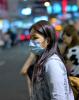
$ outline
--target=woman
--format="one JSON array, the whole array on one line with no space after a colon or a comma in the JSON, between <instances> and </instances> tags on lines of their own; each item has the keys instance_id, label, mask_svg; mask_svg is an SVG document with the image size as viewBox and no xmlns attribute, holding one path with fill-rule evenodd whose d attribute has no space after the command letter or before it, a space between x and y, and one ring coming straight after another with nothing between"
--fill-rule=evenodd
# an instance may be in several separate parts
<instances>
[{"instance_id":1,"label":"woman","mask_svg":"<svg viewBox=\"0 0 79 100\"><path fill-rule=\"evenodd\" d=\"M54 28L50 25L48 21L40 21L33 25L30 29L31 38L29 46L31 47L31 52L33 52L37 57L38 55L37 61L34 67L34 70L32 78L32 87L33 85L31 100L74 100L74 99L71 87L69 84L68 78L67 75L67 71L65 66L63 62L63 60L58 50L57 44L56 41L55 32Z\"/></svg>"},{"instance_id":2,"label":"woman","mask_svg":"<svg viewBox=\"0 0 79 100\"><path fill-rule=\"evenodd\" d=\"M79 53L79 44L78 35L76 30L74 26L72 25L68 25L64 28L62 36L62 40L61 44L59 44L60 51L65 60L65 61L67 65L67 66L71 66L70 69L70 74L72 74L74 76L78 76L79 74L79 55L78 57Z\"/></svg>"},{"instance_id":3,"label":"woman","mask_svg":"<svg viewBox=\"0 0 79 100\"><path fill-rule=\"evenodd\" d=\"M69 78L72 86L73 87L74 95L76 99L74 100L78 100L79 96L79 90L78 92L79 88L79 78L76 78L79 77L79 62L78 64L79 60L79 42L78 38L79 38L76 30L74 26L75 25L68 25L64 28L62 36L62 40L61 45L59 42L59 45L60 51L63 57L64 57L65 63L65 64L67 67L68 72L70 76ZM76 77L74 77L75 75Z\"/></svg>"}]
</instances>

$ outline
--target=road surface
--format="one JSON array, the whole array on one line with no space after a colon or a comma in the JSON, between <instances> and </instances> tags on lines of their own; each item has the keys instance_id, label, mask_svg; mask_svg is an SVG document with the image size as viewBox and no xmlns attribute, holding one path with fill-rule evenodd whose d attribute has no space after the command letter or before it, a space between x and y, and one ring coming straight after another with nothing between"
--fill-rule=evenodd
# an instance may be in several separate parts
<instances>
[{"instance_id":1,"label":"road surface","mask_svg":"<svg viewBox=\"0 0 79 100\"><path fill-rule=\"evenodd\" d=\"M29 48L25 45L23 46L17 46L12 48L6 49L0 49L0 100L29 100L29 96L28 91L27 81L25 81L25 79L20 73L20 71L22 67L28 56L29 52Z\"/></svg>"}]
</instances>

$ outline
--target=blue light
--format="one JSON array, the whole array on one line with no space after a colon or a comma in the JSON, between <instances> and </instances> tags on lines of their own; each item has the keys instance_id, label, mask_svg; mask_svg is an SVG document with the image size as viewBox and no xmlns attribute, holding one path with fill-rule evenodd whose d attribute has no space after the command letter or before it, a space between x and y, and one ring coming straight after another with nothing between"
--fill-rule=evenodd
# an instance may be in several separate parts
<instances>
[{"instance_id":1,"label":"blue light","mask_svg":"<svg viewBox=\"0 0 79 100\"><path fill-rule=\"evenodd\" d=\"M60 4L58 3L54 3L53 5L53 9L54 13L60 13L62 9Z\"/></svg>"},{"instance_id":2,"label":"blue light","mask_svg":"<svg viewBox=\"0 0 79 100\"><path fill-rule=\"evenodd\" d=\"M46 16L40 16L42 17L38 16L40 17L35 17L34 20L35 23L41 20L47 20L48 22L48 17Z\"/></svg>"},{"instance_id":3,"label":"blue light","mask_svg":"<svg viewBox=\"0 0 79 100\"><path fill-rule=\"evenodd\" d=\"M74 13L74 17L79 17L79 13L75 12L77 13Z\"/></svg>"},{"instance_id":4,"label":"blue light","mask_svg":"<svg viewBox=\"0 0 79 100\"><path fill-rule=\"evenodd\" d=\"M50 6L48 6L47 9L48 14L51 14L52 12L52 7Z\"/></svg>"},{"instance_id":5,"label":"blue light","mask_svg":"<svg viewBox=\"0 0 79 100\"><path fill-rule=\"evenodd\" d=\"M73 5L72 8L72 10L73 12L78 11L78 6L77 5Z\"/></svg>"},{"instance_id":6,"label":"blue light","mask_svg":"<svg viewBox=\"0 0 79 100\"><path fill-rule=\"evenodd\" d=\"M71 5L67 5L66 7L66 11L69 12L72 10L72 6Z\"/></svg>"},{"instance_id":7,"label":"blue light","mask_svg":"<svg viewBox=\"0 0 79 100\"><path fill-rule=\"evenodd\" d=\"M10 27L10 22L6 19L4 19L2 24L3 28L2 26L2 32L4 33L8 32L7 31ZM1 29L1 25L0 27ZM1 24L1 23L0 22L0 24Z\"/></svg>"},{"instance_id":8,"label":"blue light","mask_svg":"<svg viewBox=\"0 0 79 100\"><path fill-rule=\"evenodd\" d=\"M31 15L32 11L32 9L30 8L25 8L21 10L21 14L24 15Z\"/></svg>"}]
</instances>

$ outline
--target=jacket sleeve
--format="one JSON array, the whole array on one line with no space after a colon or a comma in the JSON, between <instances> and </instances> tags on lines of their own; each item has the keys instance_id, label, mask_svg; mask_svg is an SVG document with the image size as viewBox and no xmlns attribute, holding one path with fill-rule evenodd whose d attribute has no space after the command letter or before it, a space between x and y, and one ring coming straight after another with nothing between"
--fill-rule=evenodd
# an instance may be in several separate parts
<instances>
[{"instance_id":1,"label":"jacket sleeve","mask_svg":"<svg viewBox=\"0 0 79 100\"><path fill-rule=\"evenodd\" d=\"M67 87L68 83L68 82L66 70L63 69L65 69L64 64L59 61L53 60L52 60L48 61L48 63L46 65L46 76L49 88L51 97L51 100L69 100L68 97L68 93L67 89L68 85Z\"/></svg>"}]
</instances>

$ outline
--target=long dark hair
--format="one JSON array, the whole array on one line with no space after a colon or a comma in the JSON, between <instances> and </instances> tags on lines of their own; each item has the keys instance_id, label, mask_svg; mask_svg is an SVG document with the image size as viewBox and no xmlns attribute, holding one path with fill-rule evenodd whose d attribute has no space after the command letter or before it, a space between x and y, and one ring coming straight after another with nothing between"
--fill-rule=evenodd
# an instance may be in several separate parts
<instances>
[{"instance_id":1,"label":"long dark hair","mask_svg":"<svg viewBox=\"0 0 79 100\"><path fill-rule=\"evenodd\" d=\"M50 42L48 46L47 47L47 48L40 58L40 60L39 58L35 66L34 71L33 77L34 83L37 79L39 82L41 78L42 80L42 76L41 76L44 69L44 65L48 58L50 57L55 53L59 55L60 56L59 52L58 49L59 51L56 40L56 36L54 27L50 25L48 21L40 21L35 24L30 28L30 33L32 29L33 29L43 36L45 38L49 38L50 40ZM61 57L60 57L61 59L63 58Z\"/></svg>"}]
</instances>

